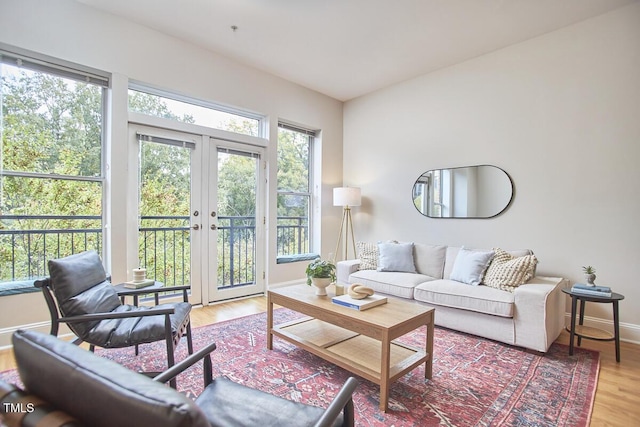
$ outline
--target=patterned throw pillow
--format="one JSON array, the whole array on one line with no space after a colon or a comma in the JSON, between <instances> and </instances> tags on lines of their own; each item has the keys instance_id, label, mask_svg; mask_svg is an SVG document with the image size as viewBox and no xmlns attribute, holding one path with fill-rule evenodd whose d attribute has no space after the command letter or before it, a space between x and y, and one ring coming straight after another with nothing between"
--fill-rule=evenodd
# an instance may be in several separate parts
<instances>
[{"instance_id":1,"label":"patterned throw pillow","mask_svg":"<svg viewBox=\"0 0 640 427\"><path fill-rule=\"evenodd\" d=\"M377 244L368 243L364 242L357 242L356 247L357 255L360 260L359 270L376 270L378 265L379 252Z\"/></svg>"},{"instance_id":2,"label":"patterned throw pillow","mask_svg":"<svg viewBox=\"0 0 640 427\"><path fill-rule=\"evenodd\" d=\"M495 255L484 276L483 283L488 286L511 292L514 292L517 287L525 283L533 277L538 260L534 254L519 257L515 257L500 248L494 248Z\"/></svg>"}]
</instances>

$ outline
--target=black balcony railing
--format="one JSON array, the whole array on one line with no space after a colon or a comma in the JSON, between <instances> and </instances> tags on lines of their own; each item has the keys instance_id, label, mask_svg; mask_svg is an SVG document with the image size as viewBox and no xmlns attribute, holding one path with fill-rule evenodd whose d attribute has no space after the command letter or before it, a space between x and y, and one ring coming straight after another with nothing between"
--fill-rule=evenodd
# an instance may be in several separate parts
<instances>
[{"instance_id":1,"label":"black balcony railing","mask_svg":"<svg viewBox=\"0 0 640 427\"><path fill-rule=\"evenodd\" d=\"M87 250L94 249L100 253L102 249L102 241L101 218L97 216L60 216L50 215L42 216L20 215L1 215L0 220L0 282L13 281L48 276L47 260L52 259Z\"/></svg>"},{"instance_id":2,"label":"black balcony railing","mask_svg":"<svg viewBox=\"0 0 640 427\"><path fill-rule=\"evenodd\" d=\"M1 215L0 220L0 282L24 280L48 275L47 261L91 249L101 253L103 244L101 216L49 216ZM139 255L141 263L147 270L147 276L163 282L168 286L190 283L191 261L189 216L146 216L141 218L139 230ZM254 217L220 216L218 220L218 287L240 286L256 282L255 258L256 238ZM308 219L303 217L278 217L277 233L278 255L284 255L308 252Z\"/></svg>"},{"instance_id":3,"label":"black balcony railing","mask_svg":"<svg viewBox=\"0 0 640 427\"><path fill-rule=\"evenodd\" d=\"M164 283L167 286L190 284L191 270L190 232L188 216L145 216L140 218L139 235L139 250L140 266L146 268L148 277Z\"/></svg>"},{"instance_id":4,"label":"black balcony railing","mask_svg":"<svg viewBox=\"0 0 640 427\"><path fill-rule=\"evenodd\" d=\"M277 255L279 256L309 253L309 222L307 217L289 217L279 216L277 219Z\"/></svg>"},{"instance_id":5,"label":"black balcony railing","mask_svg":"<svg viewBox=\"0 0 640 427\"><path fill-rule=\"evenodd\" d=\"M140 237L140 253L141 263L147 270L147 275L168 285L176 285L189 282L190 272L190 220L188 216L150 216L141 218ZM218 278L218 288L226 288L247 285L255 282L255 252L256 238L254 217L238 217L219 216L217 225L218 235L217 254Z\"/></svg>"},{"instance_id":6,"label":"black balcony railing","mask_svg":"<svg viewBox=\"0 0 640 427\"><path fill-rule=\"evenodd\" d=\"M220 216L218 219L218 252L217 256L218 266L218 287L240 286L255 283L256 273L255 253L256 243L255 217L244 216L244 217L237 216L233 217L225 216Z\"/></svg>"}]
</instances>

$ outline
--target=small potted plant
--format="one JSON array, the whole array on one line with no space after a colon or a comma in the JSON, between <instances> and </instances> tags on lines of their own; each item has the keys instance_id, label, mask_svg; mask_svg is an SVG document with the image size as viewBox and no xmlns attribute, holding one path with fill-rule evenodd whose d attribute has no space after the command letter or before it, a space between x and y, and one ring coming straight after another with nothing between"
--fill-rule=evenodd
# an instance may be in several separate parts
<instances>
[{"instance_id":1,"label":"small potted plant","mask_svg":"<svg viewBox=\"0 0 640 427\"><path fill-rule=\"evenodd\" d=\"M595 281L596 277L595 273L596 271L594 267L590 266L583 266L583 270L587 284L594 286L595 286Z\"/></svg>"},{"instance_id":2,"label":"small potted plant","mask_svg":"<svg viewBox=\"0 0 640 427\"><path fill-rule=\"evenodd\" d=\"M334 264L329 261L317 258L308 265L306 269L307 281L308 285L314 285L316 288L316 295L327 295L326 288L328 285L336 280L336 268Z\"/></svg>"}]
</instances>

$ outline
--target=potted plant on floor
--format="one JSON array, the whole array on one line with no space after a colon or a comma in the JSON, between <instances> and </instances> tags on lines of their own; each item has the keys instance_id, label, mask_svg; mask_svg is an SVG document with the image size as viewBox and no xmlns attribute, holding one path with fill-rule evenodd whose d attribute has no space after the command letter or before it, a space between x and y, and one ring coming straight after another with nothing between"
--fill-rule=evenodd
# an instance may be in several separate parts
<instances>
[{"instance_id":1,"label":"potted plant on floor","mask_svg":"<svg viewBox=\"0 0 640 427\"><path fill-rule=\"evenodd\" d=\"M314 285L316 289L316 295L327 295L326 290L327 286L336 280L336 267L332 262L318 258L310 263L306 268L307 282L308 285Z\"/></svg>"}]
</instances>

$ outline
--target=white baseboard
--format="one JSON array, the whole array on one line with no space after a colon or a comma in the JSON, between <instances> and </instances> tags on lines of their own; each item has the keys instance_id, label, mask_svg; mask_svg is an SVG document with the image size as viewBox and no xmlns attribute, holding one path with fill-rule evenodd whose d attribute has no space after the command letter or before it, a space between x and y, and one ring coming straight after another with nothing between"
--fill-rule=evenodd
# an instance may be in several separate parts
<instances>
[{"instance_id":1,"label":"white baseboard","mask_svg":"<svg viewBox=\"0 0 640 427\"><path fill-rule=\"evenodd\" d=\"M289 286L303 284L301 283L306 283L306 277L305 279L301 279L285 282L274 283L270 283L268 286L269 289L273 289L278 288Z\"/></svg>"},{"instance_id":2,"label":"white baseboard","mask_svg":"<svg viewBox=\"0 0 640 427\"><path fill-rule=\"evenodd\" d=\"M48 334L50 333L50 327L51 323L48 321L34 323L21 325L14 327L0 329L0 351L12 348L11 337L15 331L19 329L26 330L36 330L43 333ZM58 334L58 338L75 337L75 335L70 331L66 325L61 325Z\"/></svg>"},{"instance_id":3,"label":"white baseboard","mask_svg":"<svg viewBox=\"0 0 640 427\"><path fill-rule=\"evenodd\" d=\"M16 327L4 328L0 329L0 350L8 349L12 347L11 342L11 337L14 332L19 329L28 330L38 330L39 332L48 333L50 332L50 324L49 320L44 322L40 322L29 324L21 325Z\"/></svg>"},{"instance_id":4,"label":"white baseboard","mask_svg":"<svg viewBox=\"0 0 640 427\"><path fill-rule=\"evenodd\" d=\"M623 341L635 344L640 344L640 325L625 323L621 322L619 326L620 330L620 340ZM603 319L586 316L584 318L584 325L604 330L613 333L614 329L613 322L612 320ZM565 313L565 325L569 326L571 321L571 313Z\"/></svg>"}]
</instances>

